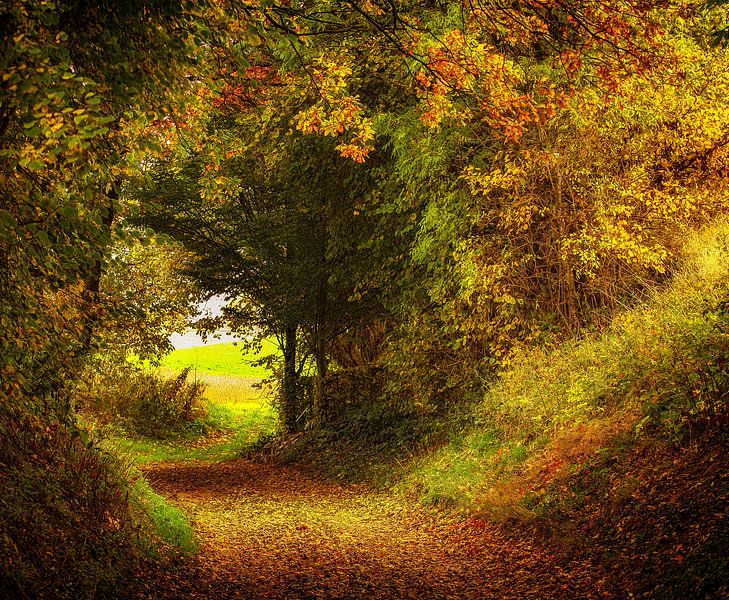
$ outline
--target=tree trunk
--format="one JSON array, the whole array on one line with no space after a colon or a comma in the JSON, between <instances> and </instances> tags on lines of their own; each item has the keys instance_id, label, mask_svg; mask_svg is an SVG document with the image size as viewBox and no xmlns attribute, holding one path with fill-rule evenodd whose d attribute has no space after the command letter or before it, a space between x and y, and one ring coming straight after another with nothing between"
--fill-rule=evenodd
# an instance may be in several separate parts
<instances>
[{"instance_id":1,"label":"tree trunk","mask_svg":"<svg viewBox=\"0 0 729 600\"><path fill-rule=\"evenodd\" d=\"M91 353L94 329L100 318L99 309L99 299L100 285L103 272L103 260L97 260L92 268L85 282L84 290L81 295L83 305L82 309L84 314L80 348L76 358L82 360ZM118 193L115 186L108 194L109 201L106 214L101 221L102 227L109 230L109 241L111 237L110 231L115 215L115 203L118 199Z\"/></svg>"},{"instance_id":2,"label":"tree trunk","mask_svg":"<svg viewBox=\"0 0 729 600\"><path fill-rule=\"evenodd\" d=\"M330 417L330 408L325 386L325 381L328 369L328 363L323 336L317 338L317 348L315 354L315 360L317 368L317 373L314 391L314 398L315 416L317 423L322 424L327 422Z\"/></svg>"},{"instance_id":3,"label":"tree trunk","mask_svg":"<svg viewBox=\"0 0 729 600\"><path fill-rule=\"evenodd\" d=\"M76 379L83 369L93 350L94 331L102 316L100 301L100 286L103 273L103 257L100 257L90 269L84 283L84 287L80 295L81 299L80 308L82 326L77 346L72 350L69 359L69 364L74 373L72 379ZM101 226L107 231L101 231L102 240L106 237L101 253L105 256L111 242L111 229L115 215L115 204L118 199L118 192L115 184L107 195L109 201L106 209L106 213L101 220ZM68 390L64 390L63 395L61 416L64 421L70 418L73 411L71 396Z\"/></svg>"},{"instance_id":4,"label":"tree trunk","mask_svg":"<svg viewBox=\"0 0 729 600\"><path fill-rule=\"evenodd\" d=\"M330 409L325 387L325 380L328 369L328 358L327 354L325 330L326 306L326 282L320 282L317 298L314 349L314 355L317 371L314 392L314 417L317 424L324 424L329 420L330 414Z\"/></svg>"},{"instance_id":5,"label":"tree trunk","mask_svg":"<svg viewBox=\"0 0 729 600\"><path fill-rule=\"evenodd\" d=\"M295 432L303 426L303 421L299 419L300 415L298 375L296 367L297 355L297 341L296 337L297 325L288 325L285 329L285 335L283 351L284 362L283 375L281 386L281 414L284 427L287 433Z\"/></svg>"}]
</instances>

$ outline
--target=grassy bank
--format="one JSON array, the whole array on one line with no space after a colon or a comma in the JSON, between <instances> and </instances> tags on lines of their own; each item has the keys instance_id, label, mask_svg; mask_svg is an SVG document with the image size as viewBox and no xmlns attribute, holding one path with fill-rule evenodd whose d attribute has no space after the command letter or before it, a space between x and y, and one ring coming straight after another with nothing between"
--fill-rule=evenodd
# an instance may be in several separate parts
<instances>
[{"instance_id":1,"label":"grassy bank","mask_svg":"<svg viewBox=\"0 0 729 600\"><path fill-rule=\"evenodd\" d=\"M648 301L617 316L606 331L574 339L552 350L537 349L524 354L489 390L469 429L452 435L447 443L409 463L396 489L431 504L507 525L516 537L530 533L569 563L574 558L590 561L607 586L623 594L649 598L720 597L729 592L729 563L724 550L729 542L729 525L726 514L729 437L726 432L729 391L729 226L722 224L693 237L687 245L686 257L669 286L655 292Z\"/></svg>"},{"instance_id":2,"label":"grassy bank","mask_svg":"<svg viewBox=\"0 0 729 600\"><path fill-rule=\"evenodd\" d=\"M149 522L158 537L169 551L177 555L190 556L196 553L200 547L189 518L185 512L169 503L165 498L154 492L146 479L137 473L133 477L133 483L131 497L132 503Z\"/></svg>"},{"instance_id":3,"label":"grassy bank","mask_svg":"<svg viewBox=\"0 0 729 600\"><path fill-rule=\"evenodd\" d=\"M551 350L536 349L517 358L513 367L490 389L476 417L478 426L452 438L447 446L415 463L405 485L425 502L467 508L477 503L480 510L519 509L534 502L533 495L526 499L524 490L535 486L541 476L553 477L623 437L655 434L675 443L689 438L698 424L710 425L725 408L727 340L726 316L719 310L728 293L729 257L727 250L729 228L723 224L694 237L688 245L686 259L668 288L654 293L649 302L620 314L605 332L582 337ZM503 481L520 477L520 483L507 492Z\"/></svg>"},{"instance_id":4,"label":"grassy bank","mask_svg":"<svg viewBox=\"0 0 729 600\"><path fill-rule=\"evenodd\" d=\"M274 432L277 426L277 416L268 399L246 396L244 391L236 395L223 397L219 389L210 399L206 395L205 403L206 417L200 427L196 427L185 433L174 435L162 440L135 436L115 436L112 443L118 451L131 454L138 465L147 464L156 462L196 460L221 461L239 456L258 439ZM233 385L230 381L226 381L226 386Z\"/></svg>"},{"instance_id":5,"label":"grassy bank","mask_svg":"<svg viewBox=\"0 0 729 600\"><path fill-rule=\"evenodd\" d=\"M196 550L196 540L189 521L182 512L154 493L126 459L102 446L87 429L68 423L52 422L41 425L35 416L4 413L0 416L0 430L3 440L0 450L0 523L3 534L0 538L0 598L128 598L129 581L152 568L162 568L170 558L188 555Z\"/></svg>"}]
</instances>

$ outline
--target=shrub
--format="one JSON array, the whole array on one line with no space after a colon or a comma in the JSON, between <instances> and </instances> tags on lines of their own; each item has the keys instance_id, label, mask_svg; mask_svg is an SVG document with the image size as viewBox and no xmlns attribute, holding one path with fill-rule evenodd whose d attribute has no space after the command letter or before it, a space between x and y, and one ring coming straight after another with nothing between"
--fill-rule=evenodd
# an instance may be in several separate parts
<instances>
[{"instance_id":1,"label":"shrub","mask_svg":"<svg viewBox=\"0 0 729 600\"><path fill-rule=\"evenodd\" d=\"M130 428L134 433L159 438L163 438L189 427L199 418L206 414L202 405L204 386L201 382L187 382L189 369L185 369L178 375L167 378L151 372L142 371L128 365L121 368L107 368L90 379L78 390L78 397L84 408L105 421L116 421Z\"/></svg>"},{"instance_id":2,"label":"shrub","mask_svg":"<svg viewBox=\"0 0 729 600\"><path fill-rule=\"evenodd\" d=\"M4 440L0 447L0 584L0 597L49 598L86 598L117 595L119 585L145 561L145 545L152 542L129 508L128 465L114 456L95 447L84 430L33 416L2 412L0 416L0 434Z\"/></svg>"}]
</instances>

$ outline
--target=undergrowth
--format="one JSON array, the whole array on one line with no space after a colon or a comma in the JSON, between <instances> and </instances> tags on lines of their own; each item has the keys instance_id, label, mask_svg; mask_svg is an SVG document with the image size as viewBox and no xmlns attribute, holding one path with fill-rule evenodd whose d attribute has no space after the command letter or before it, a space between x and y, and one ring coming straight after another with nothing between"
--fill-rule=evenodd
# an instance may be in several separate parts
<instances>
[{"instance_id":1,"label":"undergrowth","mask_svg":"<svg viewBox=\"0 0 729 600\"><path fill-rule=\"evenodd\" d=\"M374 488L381 489L391 488L407 472L416 456L425 450L443 442L453 432L462 429L465 415L461 414L442 415L425 419L419 414L391 406L384 402L372 402L366 405L355 405L348 407L339 418L322 427L290 436L265 438L251 449L250 455L271 456L282 463L299 463L315 470L325 477L340 481L366 483Z\"/></svg>"},{"instance_id":2,"label":"undergrowth","mask_svg":"<svg viewBox=\"0 0 729 600\"><path fill-rule=\"evenodd\" d=\"M189 368L170 376L137 368L127 363L122 364L107 362L96 367L76 389L76 400L82 413L89 415L102 422L118 424L131 433L160 439L186 432L204 429L207 415L203 404L204 384L197 380L188 381Z\"/></svg>"},{"instance_id":3,"label":"undergrowth","mask_svg":"<svg viewBox=\"0 0 729 600\"><path fill-rule=\"evenodd\" d=\"M729 523L726 515L729 444L724 430L729 422L729 225L722 223L690 239L684 261L668 286L655 292L647 301L616 316L608 329L566 342L557 348L526 351L490 388L475 415L475 424L413 462L395 488L430 505L442 506L500 523L517 537L529 534L558 554L564 565L575 559L588 561L617 595L652 598L723 597L729 592L729 564L724 553L729 536Z\"/></svg>"},{"instance_id":4,"label":"undergrowth","mask_svg":"<svg viewBox=\"0 0 729 600\"><path fill-rule=\"evenodd\" d=\"M588 335L551 350L536 349L517 357L511 369L490 388L475 418L477 426L452 438L447 445L415 462L400 489L415 494L425 503L449 505L467 511L478 510L497 515L523 514L529 507L524 495L534 481L576 463L610 445L621 436L657 435L676 443L689 439L699 429L716 426L725 413L729 378L729 321L723 307L729 293L729 226L722 224L693 237L687 245L686 258L667 289L656 291L646 303L619 314L604 332ZM503 484L509 478L516 478L512 485Z\"/></svg>"},{"instance_id":5,"label":"undergrowth","mask_svg":"<svg viewBox=\"0 0 729 600\"><path fill-rule=\"evenodd\" d=\"M144 569L153 560L194 550L192 532L183 515L152 494L142 478L131 484L133 472L129 462L102 448L93 440L87 430L72 423L65 423L34 415L4 410L0 415L0 511L0 596L10 598L83 598L123 596L125 582Z\"/></svg>"}]
</instances>

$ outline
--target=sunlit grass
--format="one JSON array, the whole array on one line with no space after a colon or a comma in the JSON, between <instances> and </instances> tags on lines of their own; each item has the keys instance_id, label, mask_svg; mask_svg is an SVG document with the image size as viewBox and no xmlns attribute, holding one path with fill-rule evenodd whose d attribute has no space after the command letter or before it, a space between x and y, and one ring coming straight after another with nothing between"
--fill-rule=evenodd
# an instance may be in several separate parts
<instances>
[{"instance_id":1,"label":"sunlit grass","mask_svg":"<svg viewBox=\"0 0 729 600\"><path fill-rule=\"evenodd\" d=\"M267 339L263 341L261 351L257 353L246 351L241 343L231 343L215 344L175 350L162 359L162 367L168 368L178 372L188 367L193 374L217 375L227 377L232 376L250 378L265 378L270 376L271 372L264 366L254 364L261 358L271 354L276 354L278 350L274 342Z\"/></svg>"},{"instance_id":2,"label":"sunlit grass","mask_svg":"<svg viewBox=\"0 0 729 600\"><path fill-rule=\"evenodd\" d=\"M121 437L113 440L118 449L132 454L137 464L147 464L157 462L197 460L208 461L222 461L240 456L247 448L259 439L274 432L277 426L277 416L271 404L265 399L252 399L248 401L231 400L223 401L208 401L206 407L208 414L207 422L208 428L206 434L181 435L171 439L162 441L145 438L131 438Z\"/></svg>"},{"instance_id":3,"label":"sunlit grass","mask_svg":"<svg viewBox=\"0 0 729 600\"><path fill-rule=\"evenodd\" d=\"M189 518L184 511L169 504L165 498L154 492L145 478L140 476L134 483L132 489L132 501L148 515L152 525L161 540L183 554L188 555L195 554L199 548L199 544Z\"/></svg>"},{"instance_id":4,"label":"sunlit grass","mask_svg":"<svg viewBox=\"0 0 729 600\"><path fill-rule=\"evenodd\" d=\"M189 380L197 380L205 384L204 405L205 416L192 424L189 430L180 432L171 438L164 440L114 434L110 442L119 452L131 454L137 464L147 464L156 462L198 460L205 461L221 461L239 456L257 440L274 432L277 427L277 414L271 403L273 393L271 389L262 385L260 378L231 375L212 375L205 373L189 374ZM162 376L173 376L177 371L170 368L161 367L159 371Z\"/></svg>"}]
</instances>

